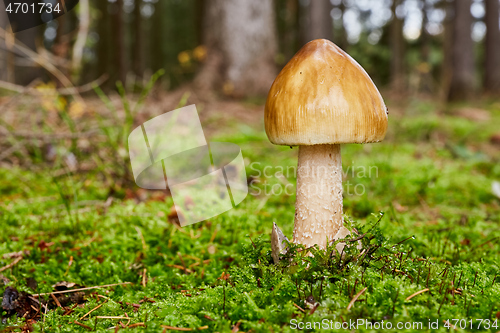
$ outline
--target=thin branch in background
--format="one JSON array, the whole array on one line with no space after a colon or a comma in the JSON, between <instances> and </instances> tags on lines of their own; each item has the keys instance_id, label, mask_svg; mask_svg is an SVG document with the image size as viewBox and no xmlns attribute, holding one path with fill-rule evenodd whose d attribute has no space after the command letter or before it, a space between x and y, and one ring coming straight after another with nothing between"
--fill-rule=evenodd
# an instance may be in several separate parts
<instances>
[{"instance_id":1,"label":"thin branch in background","mask_svg":"<svg viewBox=\"0 0 500 333\"><path fill-rule=\"evenodd\" d=\"M73 87L58 89L55 90L56 93L60 95L74 95L80 93L87 92L93 90L96 85L98 86L103 84L108 78L108 74L104 74L97 79L93 81L78 87ZM37 96L41 96L45 95L45 94L36 89L29 86L27 87L4 81L0 81L0 88L11 91L23 94L28 94Z\"/></svg>"},{"instance_id":2,"label":"thin branch in background","mask_svg":"<svg viewBox=\"0 0 500 333\"><path fill-rule=\"evenodd\" d=\"M72 139L76 139L93 136L98 133L101 129L92 129L86 132L76 133L59 133L55 134L49 133L36 133L20 131L18 132L11 132L9 133L5 131L0 131L0 136L10 135L17 138L28 139L34 139L44 141L61 140Z\"/></svg>"},{"instance_id":3,"label":"thin branch in background","mask_svg":"<svg viewBox=\"0 0 500 333\"><path fill-rule=\"evenodd\" d=\"M84 291L102 288L107 288L117 286L128 285L133 283L129 282L123 282L125 283L120 283L112 284L97 286L82 288L67 290L54 292L48 293L43 293L32 295L34 297L47 296L45 295L55 294L53 295L60 294L71 293L75 292Z\"/></svg>"},{"instance_id":4,"label":"thin branch in background","mask_svg":"<svg viewBox=\"0 0 500 333\"><path fill-rule=\"evenodd\" d=\"M48 58L42 56L36 52L32 50L16 39L13 45L13 49L15 49L22 53L42 67L48 71L58 79L64 87L69 88L74 88L74 87L70 80L53 64L52 64ZM0 38L7 40L8 38L8 34L5 29L0 27ZM77 92L74 96L77 101L83 105L86 105L82 97Z\"/></svg>"},{"instance_id":5,"label":"thin branch in background","mask_svg":"<svg viewBox=\"0 0 500 333\"><path fill-rule=\"evenodd\" d=\"M22 145L23 147L24 141L23 142L22 140L17 142L9 148L1 153L0 156L0 161L1 161L9 157L21 148Z\"/></svg>"},{"instance_id":6,"label":"thin branch in background","mask_svg":"<svg viewBox=\"0 0 500 333\"><path fill-rule=\"evenodd\" d=\"M78 76L80 72L82 65L82 58L89 31L90 21L90 11L89 0L79 0L79 21L77 37L73 47L72 67L73 75Z\"/></svg>"},{"instance_id":7,"label":"thin branch in background","mask_svg":"<svg viewBox=\"0 0 500 333\"><path fill-rule=\"evenodd\" d=\"M2 272L6 270L11 268L21 261L23 259L22 255L21 257L19 257L12 262L12 263L0 268L0 272Z\"/></svg>"}]
</instances>

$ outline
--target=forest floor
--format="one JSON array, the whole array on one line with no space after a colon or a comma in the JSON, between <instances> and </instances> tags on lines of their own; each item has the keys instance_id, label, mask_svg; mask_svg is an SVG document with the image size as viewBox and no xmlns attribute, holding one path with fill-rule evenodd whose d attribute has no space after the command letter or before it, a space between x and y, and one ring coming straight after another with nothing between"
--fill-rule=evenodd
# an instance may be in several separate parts
<instances>
[{"instance_id":1,"label":"forest floor","mask_svg":"<svg viewBox=\"0 0 500 333\"><path fill-rule=\"evenodd\" d=\"M303 257L294 246L278 265L272 264L270 237L273 221L291 238L294 214L294 196L281 191L289 184L294 185L297 150L270 144L263 129L263 106L256 101L200 101L181 92L165 96L155 92L139 112L126 112L128 105L120 106L120 98L110 99L106 109L98 99L90 100L90 112L80 113L61 96L36 102L37 97L29 97L2 111L0 126L0 156L5 158L0 164L0 277L7 288L4 294L0 332L28 331L63 332L107 331L154 332L184 330L214 332L290 332L300 327L324 331L353 331L352 321L361 320L355 331L381 331L383 327L402 332L447 332L451 327L462 333L474 330L500 332L500 199L491 188L500 178L500 103L487 101L445 108L433 101L418 99L389 103L389 131L385 141L376 144L346 145L342 148L344 174L344 212L347 220L364 235L362 250L351 248L343 261L331 249L315 252L315 257ZM248 197L234 209L203 222L184 227L177 224L169 192L140 190L132 180L124 142L131 129L153 116L173 109L180 105L196 103L209 140L233 142L241 147L250 184ZM115 286L49 295L57 290L70 290L111 284ZM2 97L2 103L12 103L8 97Z\"/></svg>"}]
</instances>

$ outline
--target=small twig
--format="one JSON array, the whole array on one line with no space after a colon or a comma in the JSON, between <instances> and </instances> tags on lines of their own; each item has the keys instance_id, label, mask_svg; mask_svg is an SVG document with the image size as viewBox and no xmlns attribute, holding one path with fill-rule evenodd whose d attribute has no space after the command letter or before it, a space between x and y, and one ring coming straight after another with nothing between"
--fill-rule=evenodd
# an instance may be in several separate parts
<instances>
[{"instance_id":1,"label":"small twig","mask_svg":"<svg viewBox=\"0 0 500 333\"><path fill-rule=\"evenodd\" d=\"M100 304L88 312L83 316L79 319L82 320L87 316L104 305L105 304L108 302L103 302L105 303Z\"/></svg>"},{"instance_id":2,"label":"small twig","mask_svg":"<svg viewBox=\"0 0 500 333\"><path fill-rule=\"evenodd\" d=\"M352 242L355 242L360 240L364 238L367 234L368 233L365 233L353 239L348 239L344 241Z\"/></svg>"},{"instance_id":3,"label":"small twig","mask_svg":"<svg viewBox=\"0 0 500 333\"><path fill-rule=\"evenodd\" d=\"M65 316L71 314L73 311L74 313L74 310L78 304L74 304L73 307L72 307L62 314L62 316Z\"/></svg>"},{"instance_id":4,"label":"small twig","mask_svg":"<svg viewBox=\"0 0 500 333\"><path fill-rule=\"evenodd\" d=\"M2 272L6 270L11 268L21 261L23 258L24 257L19 257L17 258L11 263L1 268L0 267L0 272Z\"/></svg>"},{"instance_id":5,"label":"small twig","mask_svg":"<svg viewBox=\"0 0 500 333\"><path fill-rule=\"evenodd\" d=\"M212 243L214 241L218 231L218 227L217 229L216 227L210 239L209 243Z\"/></svg>"},{"instance_id":6,"label":"small twig","mask_svg":"<svg viewBox=\"0 0 500 333\"><path fill-rule=\"evenodd\" d=\"M347 310L350 310L351 308L357 300L367 289L367 287L365 287L365 288L361 290L361 291L356 294L350 302L347 308Z\"/></svg>"},{"instance_id":7,"label":"small twig","mask_svg":"<svg viewBox=\"0 0 500 333\"><path fill-rule=\"evenodd\" d=\"M75 320L73 323L85 328L89 330L92 330L92 328Z\"/></svg>"},{"instance_id":8,"label":"small twig","mask_svg":"<svg viewBox=\"0 0 500 333\"><path fill-rule=\"evenodd\" d=\"M130 317L116 316L97 316L94 318L103 319L128 319L126 320L130 319Z\"/></svg>"},{"instance_id":9,"label":"small twig","mask_svg":"<svg viewBox=\"0 0 500 333\"><path fill-rule=\"evenodd\" d=\"M248 236L251 241L251 242L253 246L255 250L256 248L256 246L253 241L250 235ZM1 157L0 159L1 161Z\"/></svg>"},{"instance_id":10,"label":"small twig","mask_svg":"<svg viewBox=\"0 0 500 333\"><path fill-rule=\"evenodd\" d=\"M17 142L9 148L0 154L0 161L1 161L9 157L19 149L24 143L24 142L25 141L21 140Z\"/></svg>"},{"instance_id":11,"label":"small twig","mask_svg":"<svg viewBox=\"0 0 500 333\"><path fill-rule=\"evenodd\" d=\"M441 308L444 303L445 300L448 292L448 289L447 289L444 294L442 302L441 302L437 312L438 316L440 313Z\"/></svg>"},{"instance_id":12,"label":"small twig","mask_svg":"<svg viewBox=\"0 0 500 333\"><path fill-rule=\"evenodd\" d=\"M405 301L407 301L416 296L425 292L429 291L429 288L425 288L425 289L419 291L414 293L414 294L411 295L406 298Z\"/></svg>"},{"instance_id":13,"label":"small twig","mask_svg":"<svg viewBox=\"0 0 500 333\"><path fill-rule=\"evenodd\" d=\"M409 239L413 237L414 236L411 236L399 242L392 246L395 247L397 245L399 245Z\"/></svg>"},{"instance_id":14,"label":"small twig","mask_svg":"<svg viewBox=\"0 0 500 333\"><path fill-rule=\"evenodd\" d=\"M142 233L140 229L138 228L140 227L135 226L135 230L136 230L141 240L142 244L142 245L144 252L148 249L147 248L146 242Z\"/></svg>"},{"instance_id":15,"label":"small twig","mask_svg":"<svg viewBox=\"0 0 500 333\"><path fill-rule=\"evenodd\" d=\"M147 282L146 278L146 274L147 270L145 267L143 270L142 281L142 285L145 289L146 285L146 281Z\"/></svg>"},{"instance_id":16,"label":"small twig","mask_svg":"<svg viewBox=\"0 0 500 333\"><path fill-rule=\"evenodd\" d=\"M305 310L298 305L294 303L292 304L299 310L304 313L305 313Z\"/></svg>"},{"instance_id":17,"label":"small twig","mask_svg":"<svg viewBox=\"0 0 500 333\"><path fill-rule=\"evenodd\" d=\"M17 138L32 139L38 139L44 141L49 141L59 139L59 140L66 139L76 139L93 136L101 130L99 129L92 129L85 132L77 133L36 133L23 131L13 132L0 131L0 135L10 135Z\"/></svg>"},{"instance_id":18,"label":"small twig","mask_svg":"<svg viewBox=\"0 0 500 333\"><path fill-rule=\"evenodd\" d=\"M183 270L184 268L185 273L189 273L187 272L188 270L180 252L178 252L178 256L182 264Z\"/></svg>"},{"instance_id":19,"label":"small twig","mask_svg":"<svg viewBox=\"0 0 500 333\"><path fill-rule=\"evenodd\" d=\"M231 331L232 333L236 333L239 332L239 326L241 325L241 321L238 321L233 327Z\"/></svg>"},{"instance_id":20,"label":"small twig","mask_svg":"<svg viewBox=\"0 0 500 333\"><path fill-rule=\"evenodd\" d=\"M59 294L70 293L95 289L102 288L106 288L110 287L123 285L132 284L131 282L123 282L125 283L110 284L108 285L96 286L84 288L75 289L60 291L48 293L43 293L31 295L34 297L44 296L54 294L54 295Z\"/></svg>"},{"instance_id":21,"label":"small twig","mask_svg":"<svg viewBox=\"0 0 500 333\"><path fill-rule=\"evenodd\" d=\"M23 251L7 253L2 256L3 259L10 259L22 257L25 255L29 255L30 253L30 251L29 250L25 250Z\"/></svg>"},{"instance_id":22,"label":"small twig","mask_svg":"<svg viewBox=\"0 0 500 333\"><path fill-rule=\"evenodd\" d=\"M318 303L320 302L316 303L316 305L310 310L309 315L315 314L314 313L317 309L319 307L320 303Z\"/></svg>"},{"instance_id":23,"label":"small twig","mask_svg":"<svg viewBox=\"0 0 500 333\"><path fill-rule=\"evenodd\" d=\"M166 266L171 267L172 267L183 270L188 273L193 273L193 271L184 267L180 265L172 264L166 264Z\"/></svg>"},{"instance_id":24,"label":"small twig","mask_svg":"<svg viewBox=\"0 0 500 333\"><path fill-rule=\"evenodd\" d=\"M188 328L174 327L166 325L161 325L162 328L164 328L164 332L166 332L166 330L183 331L190 331L194 330L192 328Z\"/></svg>"},{"instance_id":25,"label":"small twig","mask_svg":"<svg viewBox=\"0 0 500 333\"><path fill-rule=\"evenodd\" d=\"M55 295L53 294L50 295L56 304L57 306L61 308L62 307L59 301Z\"/></svg>"},{"instance_id":26,"label":"small twig","mask_svg":"<svg viewBox=\"0 0 500 333\"><path fill-rule=\"evenodd\" d=\"M140 323L136 323L131 325L127 325L127 328L142 327L146 327L145 323L141 322Z\"/></svg>"},{"instance_id":27,"label":"small twig","mask_svg":"<svg viewBox=\"0 0 500 333\"><path fill-rule=\"evenodd\" d=\"M476 271L473 283L473 286L471 287L474 287L476 282L477 274L478 276L478 271Z\"/></svg>"},{"instance_id":28,"label":"small twig","mask_svg":"<svg viewBox=\"0 0 500 333\"><path fill-rule=\"evenodd\" d=\"M61 95L72 95L83 92L91 91L95 85L99 86L103 83L108 79L108 74L104 74L96 80L78 87L73 87L58 89L53 90L58 94ZM38 96L42 96L45 94L36 88L26 87L8 82L4 81L0 81L0 88L3 89L23 94L28 94Z\"/></svg>"}]
</instances>

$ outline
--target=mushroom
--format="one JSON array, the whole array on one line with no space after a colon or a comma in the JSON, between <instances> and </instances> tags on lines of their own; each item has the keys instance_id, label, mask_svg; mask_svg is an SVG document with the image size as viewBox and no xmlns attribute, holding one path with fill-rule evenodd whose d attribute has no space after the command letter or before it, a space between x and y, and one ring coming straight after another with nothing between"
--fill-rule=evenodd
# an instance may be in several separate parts
<instances>
[{"instance_id":1,"label":"mushroom","mask_svg":"<svg viewBox=\"0 0 500 333\"><path fill-rule=\"evenodd\" d=\"M343 226L343 214L341 144L378 142L384 139L387 129L388 113L382 97L373 82L361 66L345 52L330 41L323 39L317 39L306 44L286 65L276 78L269 92L265 108L265 130L270 141L276 145L299 146L297 181L293 243L303 244L307 247L317 245L325 250L327 244L349 234L348 230Z\"/></svg>"}]
</instances>

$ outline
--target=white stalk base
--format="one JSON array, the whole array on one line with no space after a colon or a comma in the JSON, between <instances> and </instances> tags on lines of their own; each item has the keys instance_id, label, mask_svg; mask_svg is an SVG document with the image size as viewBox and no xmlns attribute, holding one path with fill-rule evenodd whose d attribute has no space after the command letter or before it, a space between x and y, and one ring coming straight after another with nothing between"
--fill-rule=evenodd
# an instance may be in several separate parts
<instances>
[{"instance_id":1,"label":"white stalk base","mask_svg":"<svg viewBox=\"0 0 500 333\"><path fill-rule=\"evenodd\" d=\"M340 145L323 145L299 146L297 181L297 193L295 209L295 219L293 237L293 243L302 244L308 247L318 244L320 248L325 249L328 243L332 241L339 230L343 225L342 170Z\"/></svg>"}]
</instances>

